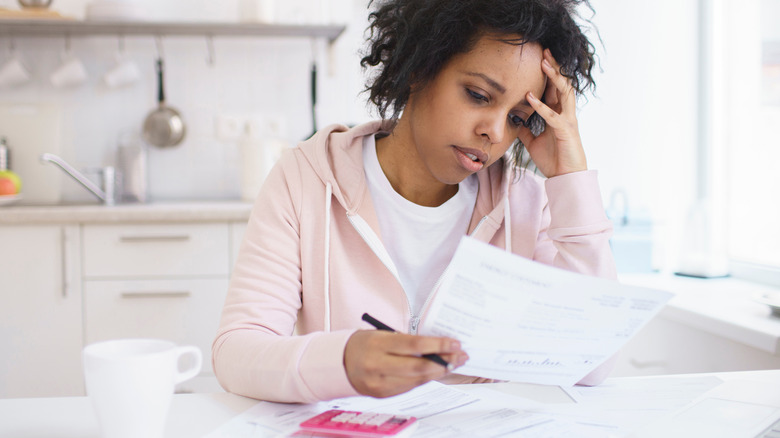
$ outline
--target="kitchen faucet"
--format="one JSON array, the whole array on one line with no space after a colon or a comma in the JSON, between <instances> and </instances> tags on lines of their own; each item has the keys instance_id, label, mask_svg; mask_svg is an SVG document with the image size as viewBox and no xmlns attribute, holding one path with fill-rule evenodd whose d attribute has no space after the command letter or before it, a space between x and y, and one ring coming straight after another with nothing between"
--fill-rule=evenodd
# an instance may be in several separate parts
<instances>
[{"instance_id":1,"label":"kitchen faucet","mask_svg":"<svg viewBox=\"0 0 780 438\"><path fill-rule=\"evenodd\" d=\"M40 156L41 163L51 162L59 167L99 199L106 205L115 205L115 171L114 167L108 166L101 169L103 185L102 189L58 156L50 153L45 153Z\"/></svg>"}]
</instances>

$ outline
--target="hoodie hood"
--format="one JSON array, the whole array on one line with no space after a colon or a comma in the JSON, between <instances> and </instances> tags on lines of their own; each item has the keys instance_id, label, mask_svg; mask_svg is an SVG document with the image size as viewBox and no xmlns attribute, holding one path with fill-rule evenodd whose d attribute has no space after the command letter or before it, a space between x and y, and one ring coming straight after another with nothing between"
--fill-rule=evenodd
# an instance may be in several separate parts
<instances>
[{"instance_id":1,"label":"hoodie hood","mask_svg":"<svg viewBox=\"0 0 780 438\"><path fill-rule=\"evenodd\" d=\"M319 131L309 139L299 145L300 150L324 185L330 184L332 188L332 194L350 215L356 213L365 197L366 187L362 156L362 144L364 136L373 135L380 132L389 132L390 122L374 121L352 128L337 124L327 126Z\"/></svg>"},{"instance_id":2,"label":"hoodie hood","mask_svg":"<svg viewBox=\"0 0 780 438\"><path fill-rule=\"evenodd\" d=\"M350 215L356 213L366 198L367 186L365 182L362 147L364 137L381 133L389 134L392 130L392 123L388 121L373 121L351 128L337 124L331 125L322 129L309 139L299 145L299 149L325 185L331 184L332 194ZM475 208L475 216L482 218L489 216L500 223L504 215L504 201L507 196L508 183L511 178L510 169L506 164L506 159L502 158L489 167L478 172L479 192ZM470 232L477 224L472 223Z\"/></svg>"}]
</instances>

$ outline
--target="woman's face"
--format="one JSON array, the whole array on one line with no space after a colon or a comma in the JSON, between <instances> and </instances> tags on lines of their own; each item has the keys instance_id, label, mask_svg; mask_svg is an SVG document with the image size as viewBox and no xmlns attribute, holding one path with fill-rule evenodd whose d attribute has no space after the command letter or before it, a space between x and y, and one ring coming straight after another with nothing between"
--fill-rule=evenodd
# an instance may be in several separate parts
<instances>
[{"instance_id":1,"label":"woman's face","mask_svg":"<svg viewBox=\"0 0 780 438\"><path fill-rule=\"evenodd\" d=\"M534 112L525 97L529 91L538 97L542 96L546 85L546 77L541 69L543 50L538 43L514 45L500 41L497 36L486 35L479 39L471 51L454 56L433 80L410 96L402 118L407 118L409 141L407 154L419 161L421 172L427 173L439 182L448 185L457 184L470 175L490 165L503 156L518 135L524 124Z\"/></svg>"}]
</instances>

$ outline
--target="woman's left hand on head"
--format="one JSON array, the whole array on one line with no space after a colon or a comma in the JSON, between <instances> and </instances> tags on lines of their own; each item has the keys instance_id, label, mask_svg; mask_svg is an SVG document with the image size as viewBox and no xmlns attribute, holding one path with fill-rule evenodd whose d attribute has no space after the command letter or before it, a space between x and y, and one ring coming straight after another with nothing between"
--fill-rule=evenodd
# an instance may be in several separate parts
<instances>
[{"instance_id":1,"label":"woman's left hand on head","mask_svg":"<svg viewBox=\"0 0 780 438\"><path fill-rule=\"evenodd\" d=\"M578 128L578 124L576 116L576 96L574 88L569 79L560 73L560 66L553 57L549 49L545 49L541 68L548 78L543 102L529 91L527 98L531 106L546 121L546 129L535 138L528 128L523 128L519 137L537 167L547 178L588 169L587 163Z\"/></svg>"}]
</instances>

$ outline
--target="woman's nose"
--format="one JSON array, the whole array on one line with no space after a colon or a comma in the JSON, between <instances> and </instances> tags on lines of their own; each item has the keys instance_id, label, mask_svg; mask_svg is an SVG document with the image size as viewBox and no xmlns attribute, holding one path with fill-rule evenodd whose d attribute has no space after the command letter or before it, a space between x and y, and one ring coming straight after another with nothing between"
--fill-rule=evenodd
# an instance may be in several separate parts
<instances>
[{"instance_id":1,"label":"woman's nose","mask_svg":"<svg viewBox=\"0 0 780 438\"><path fill-rule=\"evenodd\" d=\"M494 144L500 143L503 141L505 125L505 118L492 115L483 119L478 126L477 134L485 138L491 143Z\"/></svg>"}]
</instances>

